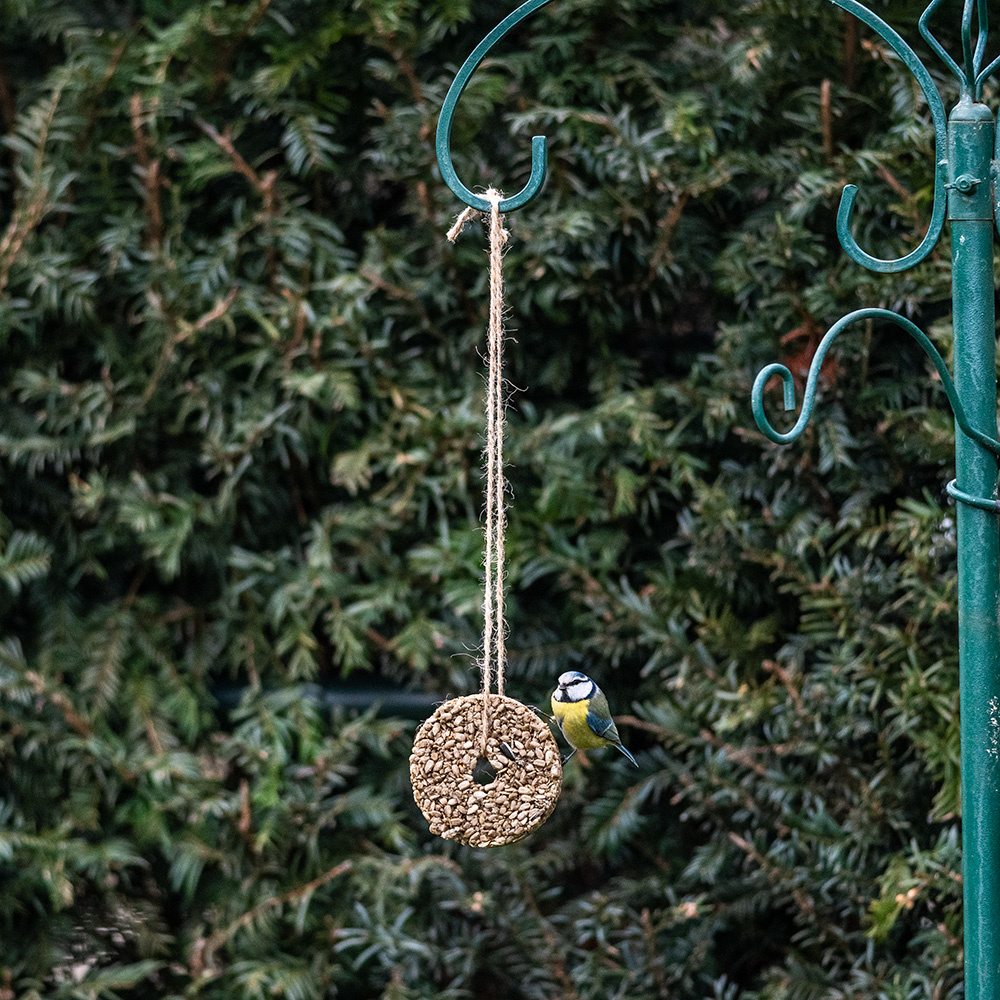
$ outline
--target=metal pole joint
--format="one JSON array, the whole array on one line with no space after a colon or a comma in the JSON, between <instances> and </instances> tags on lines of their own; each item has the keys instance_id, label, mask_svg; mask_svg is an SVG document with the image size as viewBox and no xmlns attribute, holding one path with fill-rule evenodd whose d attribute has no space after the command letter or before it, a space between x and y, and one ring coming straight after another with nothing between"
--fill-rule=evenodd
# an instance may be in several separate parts
<instances>
[{"instance_id":1,"label":"metal pole joint","mask_svg":"<svg viewBox=\"0 0 1000 1000\"><path fill-rule=\"evenodd\" d=\"M993 196L989 185L984 183L991 175L995 128L994 114L987 106L966 97L960 100L949 116L947 129L948 219L992 222L994 215Z\"/></svg>"}]
</instances>

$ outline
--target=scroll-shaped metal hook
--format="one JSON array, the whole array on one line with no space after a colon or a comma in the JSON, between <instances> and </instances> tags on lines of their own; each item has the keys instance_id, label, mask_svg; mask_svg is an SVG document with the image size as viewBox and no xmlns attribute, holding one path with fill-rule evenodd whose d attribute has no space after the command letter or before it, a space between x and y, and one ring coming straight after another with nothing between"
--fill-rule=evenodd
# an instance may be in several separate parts
<instances>
[{"instance_id":1,"label":"scroll-shaped metal hook","mask_svg":"<svg viewBox=\"0 0 1000 1000\"><path fill-rule=\"evenodd\" d=\"M456 196L472 208L486 212L491 211L491 205L485 198L476 195L465 186L458 177L451 158L451 136L452 122L457 103L471 76L490 49L518 23L551 0L527 0L494 28L473 51L462 66L451 85L443 103L436 132L436 153L442 177ZM500 212L509 212L526 204L540 189L545 179L547 164L547 139L543 136L533 136L532 141L531 173L528 181L521 191L499 203Z\"/></svg>"},{"instance_id":2,"label":"scroll-shaped metal hook","mask_svg":"<svg viewBox=\"0 0 1000 1000\"><path fill-rule=\"evenodd\" d=\"M858 189L856 185L848 185L844 189L837 219L837 234L844 251L857 263L873 271L885 273L896 273L915 265L928 255L941 235L947 208L947 165L945 157L947 131L945 110L941 98L927 69L900 35L878 16L856 0L831 0L838 6L857 17L874 30L888 43L916 77L930 109L935 131L936 166L932 216L926 235L918 247L908 254L895 260L884 260L868 254L858 245L851 232L851 217Z\"/></svg>"},{"instance_id":3,"label":"scroll-shaped metal hook","mask_svg":"<svg viewBox=\"0 0 1000 1000\"><path fill-rule=\"evenodd\" d=\"M863 308L850 313L832 326L820 342L809 369L801 412L794 426L787 432L779 432L770 423L764 411L763 395L766 384L773 375L779 375L783 382L785 410L793 410L795 406L795 392L793 376L784 364L772 363L760 371L754 382L751 399L754 418L759 428L771 441L781 444L789 443L800 436L813 413L819 375L825 357L836 337L850 324L867 319L877 319L895 324L911 335L923 350L937 371L957 422L964 433L994 455L1000 456L1000 442L971 426L960 400L946 363L932 342L913 322L897 313L882 308Z\"/></svg>"}]
</instances>

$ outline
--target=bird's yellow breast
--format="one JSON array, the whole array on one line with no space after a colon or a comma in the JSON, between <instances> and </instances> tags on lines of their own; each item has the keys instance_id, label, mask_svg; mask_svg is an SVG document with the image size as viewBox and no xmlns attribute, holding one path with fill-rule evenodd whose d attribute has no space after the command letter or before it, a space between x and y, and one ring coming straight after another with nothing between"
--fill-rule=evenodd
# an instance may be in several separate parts
<instances>
[{"instance_id":1,"label":"bird's yellow breast","mask_svg":"<svg viewBox=\"0 0 1000 1000\"><path fill-rule=\"evenodd\" d=\"M586 721L589 705L589 699L573 702L558 701L554 697L551 702L552 710L566 739L572 746L582 749L594 749L608 746L610 742L592 731Z\"/></svg>"}]
</instances>

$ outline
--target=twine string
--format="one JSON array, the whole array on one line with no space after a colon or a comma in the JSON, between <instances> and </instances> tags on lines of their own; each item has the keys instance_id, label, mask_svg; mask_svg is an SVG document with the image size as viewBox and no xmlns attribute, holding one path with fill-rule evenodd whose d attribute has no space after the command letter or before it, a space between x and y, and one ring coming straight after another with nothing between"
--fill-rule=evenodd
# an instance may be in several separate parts
<instances>
[{"instance_id":1,"label":"twine string","mask_svg":"<svg viewBox=\"0 0 1000 1000\"><path fill-rule=\"evenodd\" d=\"M477 218L481 214L478 210L471 207L466 207L457 217L455 222L446 235L447 239L453 243L455 242L467 223Z\"/></svg>"},{"instance_id":2,"label":"twine string","mask_svg":"<svg viewBox=\"0 0 1000 1000\"><path fill-rule=\"evenodd\" d=\"M490 304L487 353L489 360L486 394L486 525L485 580L483 586L483 655L481 659L483 687L483 711L479 754L485 758L490 728L490 686L495 671L497 680L497 692L502 698L506 655L507 624L504 618L503 578L504 540L507 524L504 501L507 485L503 472L503 249L510 235L504 227L500 212L501 192L491 187L484 196L491 206L486 226L489 237L490 279ZM473 208L465 208L448 231L448 238L453 244L468 222L486 213Z\"/></svg>"},{"instance_id":3,"label":"twine string","mask_svg":"<svg viewBox=\"0 0 1000 1000\"><path fill-rule=\"evenodd\" d=\"M480 753L485 757L490 725L491 682L495 672L498 694L503 697L506 629L504 601L505 509L506 482L503 470L504 386L503 372L504 292L502 265L503 248L509 237L499 210L502 193L490 187L484 195L492 207L486 221L488 236L490 298L488 326L488 369L486 403L486 446L485 451L486 499L483 655L481 659L482 689L482 715ZM453 243L468 221L486 213L467 208L458 217L447 237Z\"/></svg>"},{"instance_id":4,"label":"twine string","mask_svg":"<svg viewBox=\"0 0 1000 1000\"><path fill-rule=\"evenodd\" d=\"M488 361L486 471L486 501L483 664L482 668L483 712L481 745L484 757L490 722L490 676L495 672L498 694L503 697L505 657L504 562L505 548L505 480L503 468L504 388L503 376L504 292L502 265L503 248L509 237L498 208L503 194L491 187L484 196L492 204L488 222L490 295L488 333Z\"/></svg>"}]
</instances>

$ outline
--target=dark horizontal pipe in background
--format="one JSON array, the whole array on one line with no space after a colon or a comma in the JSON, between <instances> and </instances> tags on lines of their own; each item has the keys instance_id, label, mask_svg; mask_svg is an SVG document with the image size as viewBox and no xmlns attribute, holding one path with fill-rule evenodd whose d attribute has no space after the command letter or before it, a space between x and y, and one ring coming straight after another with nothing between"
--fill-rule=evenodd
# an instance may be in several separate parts
<instances>
[{"instance_id":1,"label":"dark horizontal pipe in background","mask_svg":"<svg viewBox=\"0 0 1000 1000\"><path fill-rule=\"evenodd\" d=\"M390 716L423 721L436 707L448 698L439 694L408 691L388 686L363 686L309 684L302 688L302 697L321 704L325 707L336 707L351 711L363 711L375 705L379 716ZM231 711L238 706L248 688L234 685L212 689L220 709Z\"/></svg>"}]
</instances>

